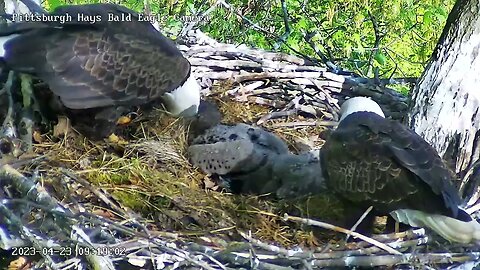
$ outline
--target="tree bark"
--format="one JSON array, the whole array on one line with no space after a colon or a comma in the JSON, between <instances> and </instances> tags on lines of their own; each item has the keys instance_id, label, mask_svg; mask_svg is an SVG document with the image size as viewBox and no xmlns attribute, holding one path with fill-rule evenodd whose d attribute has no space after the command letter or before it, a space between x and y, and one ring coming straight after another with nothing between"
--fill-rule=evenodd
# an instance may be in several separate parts
<instances>
[{"instance_id":1,"label":"tree bark","mask_svg":"<svg viewBox=\"0 0 480 270\"><path fill-rule=\"evenodd\" d=\"M476 0L457 0L447 20L445 27L430 61L419 82L413 92L411 106L408 117L409 125L432 145L450 164L455 171L461 176L479 157L480 152L479 139L480 120L478 116L480 95L480 2Z\"/></svg>"}]
</instances>

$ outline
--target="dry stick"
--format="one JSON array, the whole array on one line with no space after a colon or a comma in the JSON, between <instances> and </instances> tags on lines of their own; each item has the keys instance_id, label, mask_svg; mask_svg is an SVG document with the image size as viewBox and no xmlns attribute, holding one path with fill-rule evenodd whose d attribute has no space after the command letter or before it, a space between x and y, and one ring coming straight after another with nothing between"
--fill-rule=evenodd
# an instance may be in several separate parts
<instances>
[{"instance_id":1,"label":"dry stick","mask_svg":"<svg viewBox=\"0 0 480 270\"><path fill-rule=\"evenodd\" d=\"M221 44L215 44L209 47L201 45L197 46L192 46L187 53L188 56L199 59L207 59L215 55L221 55L227 57L227 59L237 59L245 61L249 60L251 63L260 64L264 70L270 74L250 72L242 70L236 71L229 69L225 69L225 65L220 64L225 70L220 72L212 70L208 68L208 63L200 67L200 75L211 80L222 79L230 79L234 78L238 82L249 80L258 80L262 78L269 79L267 78L281 79L307 78L315 79L322 78L319 82L321 88L331 95L339 92L343 89L351 90L355 94L362 94L363 91L367 95L376 97L383 96L390 99L398 99L396 95L391 96L391 91L385 91L381 87L375 91L367 91L363 88L373 88L370 86L362 84L355 80L329 72L327 72L325 68L321 68L315 76L303 75L303 71L307 69L313 71L309 68L315 66L305 66L305 61L289 59L280 54L271 56L272 59L265 60L260 58L266 57L268 53L260 50L245 49L244 47L238 47ZM292 73L291 70L295 70L296 75L294 77L286 78L284 74ZM271 74L275 72L283 74L284 75ZM285 65L285 62L294 64L291 65ZM196 32L193 35L201 35ZM327 96L323 92L321 96ZM187 47L182 50L187 50ZM307 84L300 84L304 86Z\"/></svg>"},{"instance_id":2,"label":"dry stick","mask_svg":"<svg viewBox=\"0 0 480 270\"><path fill-rule=\"evenodd\" d=\"M231 70L243 70L246 68L260 68L264 67L260 64L255 62L244 60L217 60L198 58L191 58L193 57L189 58L189 62L194 66L203 66L223 68Z\"/></svg>"},{"instance_id":3,"label":"dry stick","mask_svg":"<svg viewBox=\"0 0 480 270\"><path fill-rule=\"evenodd\" d=\"M245 94L251 92L256 89L264 85L266 83L263 81L258 81L245 85L240 84L240 86L230 90L226 91L226 92L228 95L232 95L234 96L240 92L244 92L241 94Z\"/></svg>"},{"instance_id":4,"label":"dry stick","mask_svg":"<svg viewBox=\"0 0 480 270\"><path fill-rule=\"evenodd\" d=\"M40 241L41 238L24 225L21 219L13 212L9 208L6 204L6 200L5 199L0 202L0 213L3 218L7 220L13 228L17 229L21 236L29 241L32 247L37 251L41 251L45 247L44 242ZM54 261L50 255L39 252L50 268L55 269L59 269L55 265Z\"/></svg>"},{"instance_id":5,"label":"dry stick","mask_svg":"<svg viewBox=\"0 0 480 270\"><path fill-rule=\"evenodd\" d=\"M370 255L378 253L382 251L381 249L375 246L363 247L360 245L367 242L361 242L355 249L351 249L335 251L316 253L313 254L313 258L317 260L325 260L339 258L344 258L356 256ZM417 246L426 242L427 237L416 240L410 240L399 242L392 242L388 244L394 245L398 248L405 248Z\"/></svg>"},{"instance_id":6,"label":"dry stick","mask_svg":"<svg viewBox=\"0 0 480 270\"><path fill-rule=\"evenodd\" d=\"M32 164L42 160L46 159L46 155L36 156L27 156L24 154L19 158L15 160L1 161L0 162L0 168L1 168L5 165L7 165L15 169L19 167L24 166L28 164Z\"/></svg>"},{"instance_id":7,"label":"dry stick","mask_svg":"<svg viewBox=\"0 0 480 270\"><path fill-rule=\"evenodd\" d=\"M217 0L213 5L199 16L198 15L198 19L194 20L191 22L185 27L184 27L179 35L179 38L181 38L185 36L190 30L192 30L195 25L200 21L207 16L216 9L219 4L220 4L220 0Z\"/></svg>"},{"instance_id":8,"label":"dry stick","mask_svg":"<svg viewBox=\"0 0 480 270\"><path fill-rule=\"evenodd\" d=\"M375 240L382 241L388 241L403 238L409 238L416 237L420 238L425 236L425 230L424 228L420 228L418 229L413 229L402 232L397 233L381 234L375 235L371 237L375 239Z\"/></svg>"},{"instance_id":9,"label":"dry stick","mask_svg":"<svg viewBox=\"0 0 480 270\"><path fill-rule=\"evenodd\" d=\"M140 232L137 232L133 229L122 224L117 223L106 218L89 212L81 212L75 213L63 211L56 209L51 208L47 206L28 200L22 199L3 199L3 203L11 202L12 203L22 203L34 207L41 209L46 212L53 214L55 214L57 218L60 217L73 220L79 220L80 218L84 218L94 225L101 226L107 226L111 230L116 230L123 233L134 236L141 237L148 239L150 238L148 234Z\"/></svg>"},{"instance_id":10,"label":"dry stick","mask_svg":"<svg viewBox=\"0 0 480 270\"><path fill-rule=\"evenodd\" d=\"M372 235L371 238L380 242L384 243L389 242L389 245L393 248L397 248L400 246L402 247L411 246L411 241L416 241L418 246L419 245L427 243L431 239L425 235L425 229L421 228L419 229L412 229L404 232L384 234ZM359 242L354 244L356 244L356 248L364 248L370 245L369 243L365 242ZM409 240L402 240L407 239Z\"/></svg>"},{"instance_id":11,"label":"dry stick","mask_svg":"<svg viewBox=\"0 0 480 270\"><path fill-rule=\"evenodd\" d=\"M247 22L257 30L263 32L263 33L268 35L272 35L270 32L265 29L261 27L256 23L247 18L235 10L234 7L227 3L223 0L219 0L218 2L235 14L243 20L244 20Z\"/></svg>"},{"instance_id":12,"label":"dry stick","mask_svg":"<svg viewBox=\"0 0 480 270\"><path fill-rule=\"evenodd\" d=\"M236 82L241 82L249 80L257 80L270 78L283 79L288 79L301 77L308 78L317 78L322 76L323 72L298 72L292 71L294 72L267 72L257 73L241 74L236 76L235 79Z\"/></svg>"},{"instance_id":13,"label":"dry stick","mask_svg":"<svg viewBox=\"0 0 480 270\"><path fill-rule=\"evenodd\" d=\"M378 247L392 254L398 255L402 255L402 253L392 248L385 244L371 238L363 235L356 232L353 232L347 229L333 225L323 222L314 220L291 216L285 213L284 218L285 221L293 221L302 223L308 225L315 226L339 232L346 234L351 234L352 236L360 239Z\"/></svg>"},{"instance_id":14,"label":"dry stick","mask_svg":"<svg viewBox=\"0 0 480 270\"><path fill-rule=\"evenodd\" d=\"M180 47L180 50L189 58L197 57L202 58L207 58L215 56L222 56L231 59L240 59L249 60L256 63L264 63L271 64L271 62L287 62L296 66L303 71L327 71L324 67L306 65L305 60L296 56L278 52L271 52L258 49L254 49L242 47L235 45L218 43L214 45L196 45ZM344 83L345 78L336 74L337 80ZM335 74L331 74L333 77ZM336 81L334 78L333 81Z\"/></svg>"},{"instance_id":15,"label":"dry stick","mask_svg":"<svg viewBox=\"0 0 480 270\"><path fill-rule=\"evenodd\" d=\"M95 195L99 199L118 213L120 213L126 217L130 217L129 213L123 209L114 202L108 198L105 194L101 192L90 184L89 182L82 178L75 175L70 171L66 169L61 169L61 172L66 176L85 187L87 189Z\"/></svg>"},{"instance_id":16,"label":"dry stick","mask_svg":"<svg viewBox=\"0 0 480 270\"><path fill-rule=\"evenodd\" d=\"M280 258L274 254L252 254L252 250L241 252L236 251L228 252L220 252L215 255L220 260L227 263L233 267L234 267L240 264L243 265L249 265L249 269L255 269L278 270L288 270L293 268L291 266L294 262ZM280 259L283 259L280 263L288 265L289 266L284 266L277 263L271 261Z\"/></svg>"},{"instance_id":17,"label":"dry stick","mask_svg":"<svg viewBox=\"0 0 480 270\"><path fill-rule=\"evenodd\" d=\"M226 270L227 269L225 265L224 265L216 259L209 255L205 253L201 252L193 252L193 254L197 254L203 256L211 261L215 264L222 269Z\"/></svg>"},{"instance_id":18,"label":"dry stick","mask_svg":"<svg viewBox=\"0 0 480 270\"><path fill-rule=\"evenodd\" d=\"M63 229L65 228L70 231L73 231L73 226L64 218L69 214L59 202L47 192L42 190L38 190L34 181L25 176L10 166L9 165L5 165L0 168L0 175L7 179L11 179L13 186L22 194L27 198L25 199L3 199L1 204L5 204L9 202L15 203L16 202L26 203L56 214L56 225ZM44 247L39 244L38 239L31 240L33 233L27 228L23 226L21 231L34 244L37 249ZM101 257L92 256L88 255L87 258L93 264L101 264ZM49 256L41 255L46 259L50 258L50 261L53 262ZM84 232L79 229L82 234Z\"/></svg>"},{"instance_id":19,"label":"dry stick","mask_svg":"<svg viewBox=\"0 0 480 270\"><path fill-rule=\"evenodd\" d=\"M338 104L336 103L334 98L331 96L329 92L325 90L319 82L319 81L315 79L311 79L312 83L316 86L318 90L325 94L325 95L327 98L328 103L329 103L336 107L335 108L339 110L340 109Z\"/></svg>"},{"instance_id":20,"label":"dry stick","mask_svg":"<svg viewBox=\"0 0 480 270\"><path fill-rule=\"evenodd\" d=\"M8 102L8 107L6 115L3 124L1 128L1 135L11 138L17 138L18 136L14 123L15 110L14 109L14 103L11 90L13 83L15 73L11 70L8 75L8 77L7 81L4 86L4 90L6 91Z\"/></svg>"},{"instance_id":21,"label":"dry stick","mask_svg":"<svg viewBox=\"0 0 480 270\"><path fill-rule=\"evenodd\" d=\"M156 246L164 251L170 252L170 253L180 257L197 266L199 266L205 269L211 270L215 270L215 268L211 267L204 262L196 258L192 258L188 255L190 255L187 251L179 249L180 248L175 247L171 247L168 245L162 242L163 243L157 243L157 239L153 239L152 243L157 245Z\"/></svg>"},{"instance_id":22,"label":"dry stick","mask_svg":"<svg viewBox=\"0 0 480 270\"><path fill-rule=\"evenodd\" d=\"M283 13L283 18L285 27L285 31L283 35L278 38L277 42L273 45L274 50L278 50L280 48L281 44L286 42L292 31L289 23L289 16L287 8L287 5L285 0L281 0L281 6Z\"/></svg>"},{"instance_id":23,"label":"dry stick","mask_svg":"<svg viewBox=\"0 0 480 270\"><path fill-rule=\"evenodd\" d=\"M60 212L54 209L49 209L38 204L20 199L11 199L3 201L19 202L23 202L52 213L55 212L59 215L63 215L69 218L76 219L80 217L85 217L91 219L89 221L96 225L101 226L109 226L110 229L115 229L124 233L129 234L133 236L137 236L142 237L148 242L153 244L164 251L166 251L176 255L186 260L191 263L206 269L214 269L205 264L205 262L199 261L198 262L195 258L191 258L188 253L183 250L173 247L168 246L164 242L159 239L153 238L143 233L136 233L131 229L123 225L114 223L108 219L91 214L86 212L74 214L69 213L65 212ZM94 217L97 220L93 220ZM82 243L76 243L79 244L84 244Z\"/></svg>"},{"instance_id":24,"label":"dry stick","mask_svg":"<svg viewBox=\"0 0 480 270\"><path fill-rule=\"evenodd\" d=\"M475 213L475 212L480 210L480 203L477 204L470 207L465 210L467 213L471 215L471 214Z\"/></svg>"},{"instance_id":25,"label":"dry stick","mask_svg":"<svg viewBox=\"0 0 480 270\"><path fill-rule=\"evenodd\" d=\"M267 114L263 116L258 120L256 124L259 125L261 125L270 120L283 117L294 115L297 113L297 109L291 109L289 110L276 112L272 112Z\"/></svg>"},{"instance_id":26,"label":"dry stick","mask_svg":"<svg viewBox=\"0 0 480 270\"><path fill-rule=\"evenodd\" d=\"M350 230L353 232L354 231L355 231L360 224L371 211L373 208L373 206L370 206L362 215L352 227ZM348 241L350 234L347 234L345 241Z\"/></svg>"},{"instance_id":27,"label":"dry stick","mask_svg":"<svg viewBox=\"0 0 480 270\"><path fill-rule=\"evenodd\" d=\"M274 123L270 126L273 128L279 128L284 127L291 128L289 127L297 128L295 127L314 126L321 126L334 127L338 125L338 122L334 121L325 121L319 120L317 121L299 121L280 123Z\"/></svg>"},{"instance_id":28,"label":"dry stick","mask_svg":"<svg viewBox=\"0 0 480 270\"><path fill-rule=\"evenodd\" d=\"M285 103L284 101L273 100L260 97L255 97L255 96L251 98L251 102L255 103L259 105L266 105L277 109L282 107L286 104Z\"/></svg>"},{"instance_id":29,"label":"dry stick","mask_svg":"<svg viewBox=\"0 0 480 270\"><path fill-rule=\"evenodd\" d=\"M473 252L471 253L444 253L414 254L410 253L399 255L379 255L357 256L350 256L346 257L322 260L315 260L311 262L313 266L320 267L347 266L350 267L356 266L361 267L388 266L392 266L400 264L410 264L414 262L425 264L450 264L455 262L462 263L471 261L474 262L480 258L479 252Z\"/></svg>"},{"instance_id":30,"label":"dry stick","mask_svg":"<svg viewBox=\"0 0 480 270\"><path fill-rule=\"evenodd\" d=\"M313 253L309 252L290 250L280 247L265 243L257 239L255 239L249 235L240 231L237 231L242 237L254 245L262 249L273 252L278 253L286 257L292 257L296 258L301 259L313 258Z\"/></svg>"}]
</instances>

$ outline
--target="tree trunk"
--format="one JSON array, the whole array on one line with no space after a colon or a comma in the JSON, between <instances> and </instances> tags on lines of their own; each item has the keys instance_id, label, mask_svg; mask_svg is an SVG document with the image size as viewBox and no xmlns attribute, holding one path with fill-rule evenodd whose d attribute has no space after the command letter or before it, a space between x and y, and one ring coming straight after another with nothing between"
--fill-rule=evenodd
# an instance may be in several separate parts
<instances>
[{"instance_id":1,"label":"tree trunk","mask_svg":"<svg viewBox=\"0 0 480 270\"><path fill-rule=\"evenodd\" d=\"M466 171L479 157L480 151L479 140L480 119L477 115L479 109L480 91L480 2L476 0L457 0L447 20L446 25L430 61L414 91L408 117L409 125L432 145L450 164L461 177Z\"/></svg>"}]
</instances>

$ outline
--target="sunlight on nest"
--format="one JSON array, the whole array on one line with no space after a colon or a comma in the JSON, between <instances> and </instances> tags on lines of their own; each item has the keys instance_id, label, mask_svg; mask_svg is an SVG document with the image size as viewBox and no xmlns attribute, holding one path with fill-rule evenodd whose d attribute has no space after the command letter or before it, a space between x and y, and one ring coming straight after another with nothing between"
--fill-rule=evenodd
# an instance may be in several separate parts
<instances>
[{"instance_id":1,"label":"sunlight on nest","mask_svg":"<svg viewBox=\"0 0 480 270\"><path fill-rule=\"evenodd\" d=\"M150 225L162 230L174 231L186 237L212 234L220 236L232 236L235 229L250 231L259 239L277 242L284 246L303 245L311 246L327 240L333 233L325 231L317 235L293 223L286 223L277 214L286 211L293 211L302 215L331 216L338 218L342 211L331 211L331 207L316 209L308 206L313 205L312 200L297 201L293 204L282 201L274 202L254 196L235 196L221 190L212 179L191 166L186 155L188 140L188 127L181 120L169 117L158 110L146 120L138 123L132 140L118 138L95 144L77 135L68 134L56 142L54 138L46 136L43 142L35 145L37 153L46 155L52 160L43 166L53 169L50 176L58 175L59 170L54 168L60 163L75 171L78 176L86 178L92 184L110 192L120 205L140 213L150 221ZM260 105L240 103L221 96L217 89L217 94L213 94L213 101L218 104L223 115L225 123L253 123L268 112L268 108ZM297 129L283 128L276 128L272 131L287 141L294 151L299 138L317 137L321 127L306 127ZM264 127L268 128L271 124L292 121L290 117L268 121ZM93 212L100 213L94 201L87 204ZM335 206L336 202L320 198L323 205ZM44 183L47 187L55 183Z\"/></svg>"}]
</instances>

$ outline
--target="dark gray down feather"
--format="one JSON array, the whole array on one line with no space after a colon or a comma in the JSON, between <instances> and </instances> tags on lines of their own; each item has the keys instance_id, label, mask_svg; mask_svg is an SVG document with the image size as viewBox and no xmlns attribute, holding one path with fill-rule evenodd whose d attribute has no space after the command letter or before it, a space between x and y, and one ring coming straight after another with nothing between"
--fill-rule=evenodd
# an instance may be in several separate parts
<instances>
[{"instance_id":1,"label":"dark gray down feather","mask_svg":"<svg viewBox=\"0 0 480 270\"><path fill-rule=\"evenodd\" d=\"M194 139L188 150L189 158L193 165L198 167L207 174L218 175L224 180L223 185L234 193L241 193L262 194L271 193L280 198L293 197L321 191L325 189L318 156L318 152L295 155L289 152L288 147L285 142L273 134L258 127L254 127L244 124L238 124L233 126L223 125L218 125L209 129L200 136Z\"/></svg>"}]
</instances>

